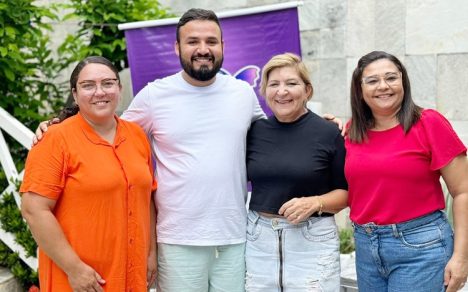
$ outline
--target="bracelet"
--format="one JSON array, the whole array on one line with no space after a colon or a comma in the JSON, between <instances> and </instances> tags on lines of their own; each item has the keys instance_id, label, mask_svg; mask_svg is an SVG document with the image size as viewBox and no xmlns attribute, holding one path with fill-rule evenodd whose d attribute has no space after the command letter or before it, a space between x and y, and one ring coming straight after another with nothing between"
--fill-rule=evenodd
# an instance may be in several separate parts
<instances>
[{"instance_id":1,"label":"bracelet","mask_svg":"<svg viewBox=\"0 0 468 292\"><path fill-rule=\"evenodd\" d=\"M317 196L317 200L318 200L320 207L319 205L319 210L317 211L317 215L320 216L322 215L323 211L323 204L319 197L320 196Z\"/></svg>"}]
</instances>

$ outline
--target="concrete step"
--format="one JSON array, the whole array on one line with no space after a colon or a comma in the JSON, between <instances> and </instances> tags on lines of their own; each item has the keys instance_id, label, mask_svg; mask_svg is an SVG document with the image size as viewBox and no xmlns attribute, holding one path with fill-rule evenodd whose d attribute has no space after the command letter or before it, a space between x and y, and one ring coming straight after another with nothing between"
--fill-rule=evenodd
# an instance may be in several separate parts
<instances>
[{"instance_id":1,"label":"concrete step","mask_svg":"<svg viewBox=\"0 0 468 292\"><path fill-rule=\"evenodd\" d=\"M0 292L24 292L24 291L21 286L8 269L3 267L0 267Z\"/></svg>"}]
</instances>

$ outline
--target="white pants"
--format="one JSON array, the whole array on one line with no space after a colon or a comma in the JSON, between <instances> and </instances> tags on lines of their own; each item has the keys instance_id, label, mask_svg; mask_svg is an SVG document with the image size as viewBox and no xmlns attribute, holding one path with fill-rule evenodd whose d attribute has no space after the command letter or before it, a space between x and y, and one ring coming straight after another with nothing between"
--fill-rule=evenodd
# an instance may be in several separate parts
<instances>
[{"instance_id":1,"label":"white pants","mask_svg":"<svg viewBox=\"0 0 468 292\"><path fill-rule=\"evenodd\" d=\"M245 247L245 243L237 244L217 246L195 246L164 244L158 243L158 269L157 292L244 292L245 263L244 259Z\"/></svg>"}]
</instances>

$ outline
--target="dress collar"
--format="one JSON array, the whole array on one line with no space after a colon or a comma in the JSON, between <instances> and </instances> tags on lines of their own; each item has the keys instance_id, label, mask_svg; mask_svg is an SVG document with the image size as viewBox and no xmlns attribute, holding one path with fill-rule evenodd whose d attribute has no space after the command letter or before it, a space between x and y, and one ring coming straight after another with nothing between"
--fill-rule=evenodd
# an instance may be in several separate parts
<instances>
[{"instance_id":1,"label":"dress collar","mask_svg":"<svg viewBox=\"0 0 468 292\"><path fill-rule=\"evenodd\" d=\"M122 129L123 131L121 120L115 114L114 117L116 121L116 132L113 145L110 144L100 136L96 132L92 127L85 119L79 111L76 116L77 116L77 120L80 127L83 133L86 137L91 143L116 147L122 143L125 139L124 135L122 135Z\"/></svg>"}]
</instances>

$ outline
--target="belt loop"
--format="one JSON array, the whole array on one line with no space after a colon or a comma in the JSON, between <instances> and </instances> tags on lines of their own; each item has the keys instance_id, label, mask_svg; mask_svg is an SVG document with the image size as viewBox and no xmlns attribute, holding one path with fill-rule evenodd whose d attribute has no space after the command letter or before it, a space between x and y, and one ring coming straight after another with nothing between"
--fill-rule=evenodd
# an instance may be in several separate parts
<instances>
[{"instance_id":1,"label":"belt loop","mask_svg":"<svg viewBox=\"0 0 468 292\"><path fill-rule=\"evenodd\" d=\"M397 238L399 237L399 233L398 231L397 224L391 224L393 232L394 237Z\"/></svg>"},{"instance_id":2,"label":"belt loop","mask_svg":"<svg viewBox=\"0 0 468 292\"><path fill-rule=\"evenodd\" d=\"M251 221L255 224L257 223L260 217L260 214L256 211L251 210L251 212L254 217L252 218L253 220Z\"/></svg>"}]
</instances>

